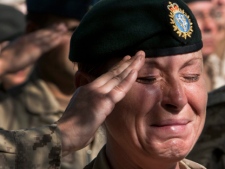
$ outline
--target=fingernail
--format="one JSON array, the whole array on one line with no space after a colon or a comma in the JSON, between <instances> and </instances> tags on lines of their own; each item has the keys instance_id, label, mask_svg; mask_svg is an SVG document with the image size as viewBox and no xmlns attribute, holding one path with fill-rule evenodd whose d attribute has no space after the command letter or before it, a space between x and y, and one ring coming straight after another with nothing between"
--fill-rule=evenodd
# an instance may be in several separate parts
<instances>
[{"instance_id":1,"label":"fingernail","mask_svg":"<svg viewBox=\"0 0 225 169\"><path fill-rule=\"evenodd\" d=\"M64 23L61 23L54 25L54 28L59 31L66 31L67 29L66 25Z\"/></svg>"},{"instance_id":2,"label":"fingernail","mask_svg":"<svg viewBox=\"0 0 225 169\"><path fill-rule=\"evenodd\" d=\"M131 56L127 55L122 59L125 60L130 60L131 58Z\"/></svg>"},{"instance_id":3,"label":"fingernail","mask_svg":"<svg viewBox=\"0 0 225 169\"><path fill-rule=\"evenodd\" d=\"M137 54L138 57L141 61L143 59L145 54L144 51L138 51Z\"/></svg>"}]
</instances>

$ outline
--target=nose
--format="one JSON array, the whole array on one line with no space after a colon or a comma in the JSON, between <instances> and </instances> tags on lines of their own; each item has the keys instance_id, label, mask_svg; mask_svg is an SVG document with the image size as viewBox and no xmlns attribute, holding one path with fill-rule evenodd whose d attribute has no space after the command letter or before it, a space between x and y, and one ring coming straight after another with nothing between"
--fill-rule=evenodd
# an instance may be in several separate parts
<instances>
[{"instance_id":1,"label":"nose","mask_svg":"<svg viewBox=\"0 0 225 169\"><path fill-rule=\"evenodd\" d=\"M214 19L210 16L206 17L205 16L203 23L204 21L203 31L206 32L211 32L215 30L216 28L216 24Z\"/></svg>"},{"instance_id":2,"label":"nose","mask_svg":"<svg viewBox=\"0 0 225 169\"><path fill-rule=\"evenodd\" d=\"M180 112L187 103L187 97L185 93L184 88L182 84L183 83L174 79L165 85L162 90L163 90L163 95L161 103L161 105L163 108L171 113L175 114Z\"/></svg>"}]
</instances>

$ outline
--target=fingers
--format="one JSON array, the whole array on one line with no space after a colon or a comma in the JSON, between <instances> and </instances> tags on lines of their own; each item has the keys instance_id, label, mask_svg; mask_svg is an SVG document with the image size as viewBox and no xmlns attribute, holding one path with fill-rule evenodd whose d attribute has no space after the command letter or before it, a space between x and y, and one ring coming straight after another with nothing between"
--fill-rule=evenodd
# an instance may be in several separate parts
<instances>
[{"instance_id":1,"label":"fingers","mask_svg":"<svg viewBox=\"0 0 225 169\"><path fill-rule=\"evenodd\" d=\"M80 140L84 143L89 143L95 132L103 122L105 119L112 111L115 106L115 103L119 102L126 94L131 88L135 81L137 77L137 73L143 65L145 60L145 54L143 51L139 51L134 57L126 56L115 66L108 72L98 78L89 84L81 87L77 89L70 102L63 116L58 122L58 126L62 133L66 133L67 138L73 137L73 142L63 139L62 142L63 147L69 147L68 151L73 147L79 147L83 145ZM76 128L76 136L74 136L73 132L66 130L69 128ZM74 142L74 138L79 138L76 140ZM76 137L78 136L82 136L82 138ZM74 146L70 146L72 142Z\"/></svg>"},{"instance_id":2,"label":"fingers","mask_svg":"<svg viewBox=\"0 0 225 169\"><path fill-rule=\"evenodd\" d=\"M114 76L113 71L116 73L117 70L119 73L119 69L121 69L121 70L125 68L123 67L127 65L124 64L131 59L131 57L127 55L127 56L124 57L119 63L112 67L110 71L102 75L96 79L95 80L93 84L92 82L92 87L95 88L96 88L100 87L106 83Z\"/></svg>"},{"instance_id":3,"label":"fingers","mask_svg":"<svg viewBox=\"0 0 225 169\"><path fill-rule=\"evenodd\" d=\"M62 35L66 33L67 31L67 29L64 24L60 24L53 27L44 29L43 29L33 33L29 38L30 38L31 43L30 45L36 46L36 49L39 50L40 53L42 53L46 52L50 50L56 46L60 43L61 43L62 39Z\"/></svg>"},{"instance_id":4,"label":"fingers","mask_svg":"<svg viewBox=\"0 0 225 169\"><path fill-rule=\"evenodd\" d=\"M121 100L126 94L129 91L133 84L136 80L137 76L137 72L140 70L144 63L145 59L145 53L142 51L138 51L135 56L131 58L127 56L120 62L115 66L108 72L101 76L97 79L92 82L90 87L93 89L91 90L96 90L100 93L105 96L105 98L110 100L114 104Z\"/></svg>"},{"instance_id":5,"label":"fingers","mask_svg":"<svg viewBox=\"0 0 225 169\"><path fill-rule=\"evenodd\" d=\"M144 52L140 53L139 52L138 59L139 59L138 61L136 60L120 75L118 75L122 77L118 78L114 78L114 83L115 87L111 86L112 90L108 93L108 97L113 103L117 103L118 102L122 99L124 98L124 97L131 88L135 81L136 81L138 72L140 70L144 63ZM107 86L109 90L109 88L111 87ZM125 73L125 77L124 75Z\"/></svg>"},{"instance_id":6,"label":"fingers","mask_svg":"<svg viewBox=\"0 0 225 169\"><path fill-rule=\"evenodd\" d=\"M34 63L37 59L41 57L43 53L49 51L58 45L63 42L63 37L62 35L66 34L67 30L67 29L64 24L60 24L53 27L49 28L42 29L37 31L20 37L5 47L2 51L1 56L5 61L5 65L8 65L5 71L8 72L14 72L19 70L29 65Z\"/></svg>"},{"instance_id":7,"label":"fingers","mask_svg":"<svg viewBox=\"0 0 225 169\"><path fill-rule=\"evenodd\" d=\"M92 87L95 88L99 88L108 83L112 83L112 81L120 78L122 79L123 78L127 75L129 74L129 72L132 68L133 65L135 69L135 64L139 64L138 63L141 59L143 57L144 53L145 52L141 51L137 53L136 54L134 57L126 56L117 64L113 67L106 73L102 75L98 78L94 80L91 84ZM128 68L129 66L129 69L125 71L124 70ZM114 86L113 84L112 86ZM122 73L124 74L121 74Z\"/></svg>"},{"instance_id":8,"label":"fingers","mask_svg":"<svg viewBox=\"0 0 225 169\"><path fill-rule=\"evenodd\" d=\"M144 62L144 56L143 52L138 52L135 56L124 64L119 67L116 69L111 70L109 74L111 75L111 79L110 79L104 84L103 88L105 92L110 92L116 85L118 89L119 88L120 88L122 84L119 83L131 82L132 83L130 80L128 82L128 76L132 76L130 75L136 72L134 71L138 71L140 69ZM124 85L123 85L124 87L126 86ZM123 89L122 87L121 90Z\"/></svg>"}]
</instances>

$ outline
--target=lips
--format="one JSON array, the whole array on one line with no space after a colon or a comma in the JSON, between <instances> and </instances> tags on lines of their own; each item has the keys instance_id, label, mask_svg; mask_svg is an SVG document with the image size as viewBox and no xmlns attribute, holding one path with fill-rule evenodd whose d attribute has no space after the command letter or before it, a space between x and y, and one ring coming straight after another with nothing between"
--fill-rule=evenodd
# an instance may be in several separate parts
<instances>
[{"instance_id":1,"label":"lips","mask_svg":"<svg viewBox=\"0 0 225 169\"><path fill-rule=\"evenodd\" d=\"M160 122L158 122L156 123L151 125L151 126L156 127L161 127L172 126L187 125L190 121L191 120L183 119L178 120L172 119L167 119L169 120L164 120Z\"/></svg>"},{"instance_id":2,"label":"lips","mask_svg":"<svg viewBox=\"0 0 225 169\"><path fill-rule=\"evenodd\" d=\"M204 35L202 39L203 40L203 44L206 45L214 45L214 37L210 35Z\"/></svg>"},{"instance_id":3,"label":"lips","mask_svg":"<svg viewBox=\"0 0 225 169\"><path fill-rule=\"evenodd\" d=\"M180 120L174 119L167 119L169 120L164 120L150 125L150 131L152 134L162 138L167 138L182 137L186 137L191 130L190 126L191 120L183 119L178 119Z\"/></svg>"}]
</instances>

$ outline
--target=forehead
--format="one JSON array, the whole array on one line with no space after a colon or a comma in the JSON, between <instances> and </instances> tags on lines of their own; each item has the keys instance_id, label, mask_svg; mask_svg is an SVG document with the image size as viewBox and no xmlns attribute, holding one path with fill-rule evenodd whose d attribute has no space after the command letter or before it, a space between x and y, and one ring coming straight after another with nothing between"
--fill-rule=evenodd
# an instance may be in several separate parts
<instances>
[{"instance_id":1,"label":"forehead","mask_svg":"<svg viewBox=\"0 0 225 169\"><path fill-rule=\"evenodd\" d=\"M195 52L184 54L174 55L170 56L166 56L150 57L146 56L145 61L145 63L142 69L148 67L156 66L156 65L161 67L168 68L171 66L175 67L179 67L178 68L188 63L203 63L203 58L201 50ZM111 59L105 63L104 62L104 66L108 69L112 68L112 66L113 66L121 60L121 58L113 58ZM190 62L193 61L195 62Z\"/></svg>"},{"instance_id":2,"label":"forehead","mask_svg":"<svg viewBox=\"0 0 225 169\"><path fill-rule=\"evenodd\" d=\"M206 11L214 9L215 5L214 7L214 3L211 2L213 1L195 1L197 2L192 2L188 4L189 8L193 11L191 12L198 11Z\"/></svg>"},{"instance_id":3,"label":"forehead","mask_svg":"<svg viewBox=\"0 0 225 169\"><path fill-rule=\"evenodd\" d=\"M202 55L201 51L197 51L197 52L190 53L177 55L169 56L156 57L154 58L146 57L145 61L145 65L159 65L167 67L167 66L172 65L179 67L188 62L195 61L196 60L198 62L202 62ZM196 62L192 62L194 63Z\"/></svg>"}]
</instances>

